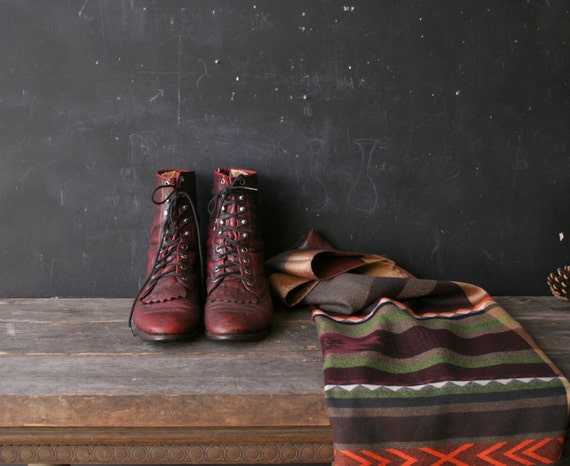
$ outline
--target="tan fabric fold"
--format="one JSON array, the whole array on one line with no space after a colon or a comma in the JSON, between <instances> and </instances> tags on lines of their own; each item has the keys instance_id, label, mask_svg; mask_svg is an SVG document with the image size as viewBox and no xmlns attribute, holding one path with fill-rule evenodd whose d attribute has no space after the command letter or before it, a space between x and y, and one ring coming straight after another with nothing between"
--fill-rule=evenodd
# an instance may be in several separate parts
<instances>
[{"instance_id":1,"label":"tan fabric fold","mask_svg":"<svg viewBox=\"0 0 570 466\"><path fill-rule=\"evenodd\" d=\"M328 280L348 272L355 274L379 277L412 278L411 274L397 265L394 261L383 256L371 254L341 251L336 250L313 230L311 230L296 243L297 248L285 251L273 257L266 261L266 266L275 272L268 278L275 294L288 306L294 306L300 303L315 287L321 280Z\"/></svg>"}]
</instances>

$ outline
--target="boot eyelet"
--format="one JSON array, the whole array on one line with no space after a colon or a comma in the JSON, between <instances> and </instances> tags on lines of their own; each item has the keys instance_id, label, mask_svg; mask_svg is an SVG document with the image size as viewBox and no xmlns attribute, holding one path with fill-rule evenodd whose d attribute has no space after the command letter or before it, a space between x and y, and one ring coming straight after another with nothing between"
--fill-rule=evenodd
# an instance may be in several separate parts
<instances>
[{"instance_id":1,"label":"boot eyelet","mask_svg":"<svg viewBox=\"0 0 570 466\"><path fill-rule=\"evenodd\" d=\"M237 198L241 201L243 201L245 198L245 196L243 195L241 195Z\"/></svg>"},{"instance_id":2,"label":"boot eyelet","mask_svg":"<svg viewBox=\"0 0 570 466\"><path fill-rule=\"evenodd\" d=\"M242 236L243 239L247 239L249 237L248 233L243 233Z\"/></svg>"},{"instance_id":3,"label":"boot eyelet","mask_svg":"<svg viewBox=\"0 0 570 466\"><path fill-rule=\"evenodd\" d=\"M185 237L190 237L191 233L190 231L184 231L183 234Z\"/></svg>"},{"instance_id":4,"label":"boot eyelet","mask_svg":"<svg viewBox=\"0 0 570 466\"><path fill-rule=\"evenodd\" d=\"M185 274L183 274L180 276L182 280L186 281L188 280L188 276Z\"/></svg>"},{"instance_id":5,"label":"boot eyelet","mask_svg":"<svg viewBox=\"0 0 570 466\"><path fill-rule=\"evenodd\" d=\"M222 252L223 248L222 246L217 246L215 249L215 251L219 253Z\"/></svg>"},{"instance_id":6,"label":"boot eyelet","mask_svg":"<svg viewBox=\"0 0 570 466\"><path fill-rule=\"evenodd\" d=\"M239 209L240 212L244 212L246 210L245 207L241 206Z\"/></svg>"},{"instance_id":7,"label":"boot eyelet","mask_svg":"<svg viewBox=\"0 0 570 466\"><path fill-rule=\"evenodd\" d=\"M182 206L182 211L186 211L188 208L189 207L185 204L183 205Z\"/></svg>"},{"instance_id":8,"label":"boot eyelet","mask_svg":"<svg viewBox=\"0 0 570 466\"><path fill-rule=\"evenodd\" d=\"M189 248L188 244L182 244L181 246L182 250L186 251L187 249L188 251L188 246Z\"/></svg>"},{"instance_id":9,"label":"boot eyelet","mask_svg":"<svg viewBox=\"0 0 570 466\"><path fill-rule=\"evenodd\" d=\"M247 275L251 275L252 274L252 270L250 268L246 268L245 271L245 272Z\"/></svg>"},{"instance_id":10,"label":"boot eyelet","mask_svg":"<svg viewBox=\"0 0 570 466\"><path fill-rule=\"evenodd\" d=\"M181 270L185 270L187 269L186 265L181 264L179 267Z\"/></svg>"},{"instance_id":11,"label":"boot eyelet","mask_svg":"<svg viewBox=\"0 0 570 466\"><path fill-rule=\"evenodd\" d=\"M227 208L226 210L226 206L222 206L221 209L222 212L226 212Z\"/></svg>"},{"instance_id":12,"label":"boot eyelet","mask_svg":"<svg viewBox=\"0 0 570 466\"><path fill-rule=\"evenodd\" d=\"M246 280L246 284L251 287L254 284L252 280Z\"/></svg>"},{"instance_id":13,"label":"boot eyelet","mask_svg":"<svg viewBox=\"0 0 570 466\"><path fill-rule=\"evenodd\" d=\"M167 180L165 180L163 184L163 185L168 186L170 185L170 182Z\"/></svg>"},{"instance_id":14,"label":"boot eyelet","mask_svg":"<svg viewBox=\"0 0 570 466\"><path fill-rule=\"evenodd\" d=\"M184 176L180 176L179 180L180 182L184 182L185 178L184 180Z\"/></svg>"},{"instance_id":15,"label":"boot eyelet","mask_svg":"<svg viewBox=\"0 0 570 466\"><path fill-rule=\"evenodd\" d=\"M213 271L217 273L218 272L220 271L221 267L219 266L215 266L213 269Z\"/></svg>"},{"instance_id":16,"label":"boot eyelet","mask_svg":"<svg viewBox=\"0 0 570 466\"><path fill-rule=\"evenodd\" d=\"M239 183L242 187L243 186L247 183L246 182L244 178L240 178Z\"/></svg>"},{"instance_id":17,"label":"boot eyelet","mask_svg":"<svg viewBox=\"0 0 570 466\"><path fill-rule=\"evenodd\" d=\"M188 255L186 254L181 254L180 258L184 260L188 259Z\"/></svg>"},{"instance_id":18,"label":"boot eyelet","mask_svg":"<svg viewBox=\"0 0 570 466\"><path fill-rule=\"evenodd\" d=\"M223 219L219 219L218 222L220 225L224 225L225 223Z\"/></svg>"},{"instance_id":19,"label":"boot eyelet","mask_svg":"<svg viewBox=\"0 0 570 466\"><path fill-rule=\"evenodd\" d=\"M246 219L242 219L241 222L242 225L246 225L247 224L247 220Z\"/></svg>"},{"instance_id":20,"label":"boot eyelet","mask_svg":"<svg viewBox=\"0 0 570 466\"><path fill-rule=\"evenodd\" d=\"M189 220L188 218L184 218L183 221L184 224L186 224L190 221Z\"/></svg>"},{"instance_id":21,"label":"boot eyelet","mask_svg":"<svg viewBox=\"0 0 570 466\"><path fill-rule=\"evenodd\" d=\"M244 258L243 261L245 264L250 264L251 262L252 261L248 258Z\"/></svg>"},{"instance_id":22,"label":"boot eyelet","mask_svg":"<svg viewBox=\"0 0 570 466\"><path fill-rule=\"evenodd\" d=\"M221 184L224 185L226 184L226 182L225 178L222 178L220 181Z\"/></svg>"},{"instance_id":23,"label":"boot eyelet","mask_svg":"<svg viewBox=\"0 0 570 466\"><path fill-rule=\"evenodd\" d=\"M249 249L246 247L242 247L241 250L241 252L245 253L249 252Z\"/></svg>"}]
</instances>

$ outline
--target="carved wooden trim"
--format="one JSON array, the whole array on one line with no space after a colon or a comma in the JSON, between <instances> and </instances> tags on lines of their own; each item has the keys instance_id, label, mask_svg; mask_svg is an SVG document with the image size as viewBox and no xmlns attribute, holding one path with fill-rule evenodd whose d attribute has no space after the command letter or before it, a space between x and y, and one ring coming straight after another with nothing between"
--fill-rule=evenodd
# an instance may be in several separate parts
<instances>
[{"instance_id":1,"label":"carved wooden trim","mask_svg":"<svg viewBox=\"0 0 570 466\"><path fill-rule=\"evenodd\" d=\"M63 445L0 445L0 463L10 464L23 463L110 464L221 464L288 463L330 463L333 459L333 449L330 443L299 443L289 444L265 443L262 444L151 444Z\"/></svg>"}]
</instances>

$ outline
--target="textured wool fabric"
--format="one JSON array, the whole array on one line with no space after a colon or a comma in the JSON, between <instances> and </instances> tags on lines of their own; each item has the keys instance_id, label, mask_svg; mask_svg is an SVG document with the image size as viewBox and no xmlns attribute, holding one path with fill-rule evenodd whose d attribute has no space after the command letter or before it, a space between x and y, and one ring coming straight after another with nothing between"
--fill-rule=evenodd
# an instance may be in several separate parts
<instances>
[{"instance_id":1,"label":"textured wool fabric","mask_svg":"<svg viewBox=\"0 0 570 466\"><path fill-rule=\"evenodd\" d=\"M395 277L407 278L413 276L392 261L383 256L334 250L332 246L313 230L311 230L289 249L267 260L265 264L272 272L269 278L271 287L280 300L287 306L294 306L298 304L308 304L303 300L321 283L348 272L362 276ZM346 299L339 293L335 293L335 298Z\"/></svg>"},{"instance_id":2,"label":"textured wool fabric","mask_svg":"<svg viewBox=\"0 0 570 466\"><path fill-rule=\"evenodd\" d=\"M336 465L380 464L411 465L451 464L466 465L524 465L553 463L561 455L568 418L568 382L537 346L521 326L489 297L471 303L459 283L433 282L433 291L404 301L387 297L380 299L371 311L362 315L338 316L319 310L312 311L324 357L325 392L333 434ZM449 294L438 293L442 286Z\"/></svg>"},{"instance_id":3,"label":"textured wool fabric","mask_svg":"<svg viewBox=\"0 0 570 466\"><path fill-rule=\"evenodd\" d=\"M365 465L523 465L552 464L561 454L568 420L570 391L568 381L541 350L526 331L480 287L467 283L418 279L394 264L385 262L379 275L360 274L358 267L345 270L328 262L328 279L311 278L310 287L301 288L299 303L311 306L323 353L325 392L333 435L336 466ZM282 253L276 269L282 276L294 270L311 269L311 264L296 263L294 268L283 267L291 257L302 257L299 250ZM299 242L302 249L324 242L315 232L311 232ZM293 288L279 289L279 284L295 282L295 278L307 278L292 276L291 280L272 280L277 296L286 297Z\"/></svg>"}]
</instances>

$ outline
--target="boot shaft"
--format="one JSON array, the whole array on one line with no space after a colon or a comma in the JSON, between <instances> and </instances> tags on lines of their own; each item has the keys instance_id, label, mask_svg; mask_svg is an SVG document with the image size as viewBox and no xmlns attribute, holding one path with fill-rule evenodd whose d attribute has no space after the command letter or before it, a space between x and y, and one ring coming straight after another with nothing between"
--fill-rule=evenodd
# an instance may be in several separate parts
<instances>
[{"instance_id":1,"label":"boot shaft","mask_svg":"<svg viewBox=\"0 0 570 466\"><path fill-rule=\"evenodd\" d=\"M207 268L207 289L210 293L222 279L240 284L250 291L257 295L260 291L257 284L256 277L263 274L263 245L259 228L257 213L257 173L253 170L221 168L214 172L214 194L209 207L210 213L209 232L207 249L208 253Z\"/></svg>"},{"instance_id":2,"label":"boot shaft","mask_svg":"<svg viewBox=\"0 0 570 466\"><path fill-rule=\"evenodd\" d=\"M151 229L150 244L148 250L147 275L147 285L141 295L142 299L159 301L187 294L183 289L190 289L194 293L198 293L200 288L201 272L197 218L195 205L196 199L195 172L191 171L175 170L163 170L156 173L155 188L153 192L152 199L155 204Z\"/></svg>"},{"instance_id":3,"label":"boot shaft","mask_svg":"<svg viewBox=\"0 0 570 466\"><path fill-rule=\"evenodd\" d=\"M186 170L162 170L155 173L155 188L152 195L152 200L154 204L153 219L151 226L147 265L147 275L151 274L165 230L165 223L170 222L175 223L169 229L174 229L182 227L181 221L186 223L185 231L181 232L182 236L180 239L182 247L189 249L197 239L197 226L195 221L191 218L196 204L196 193L195 172Z\"/></svg>"}]
</instances>

